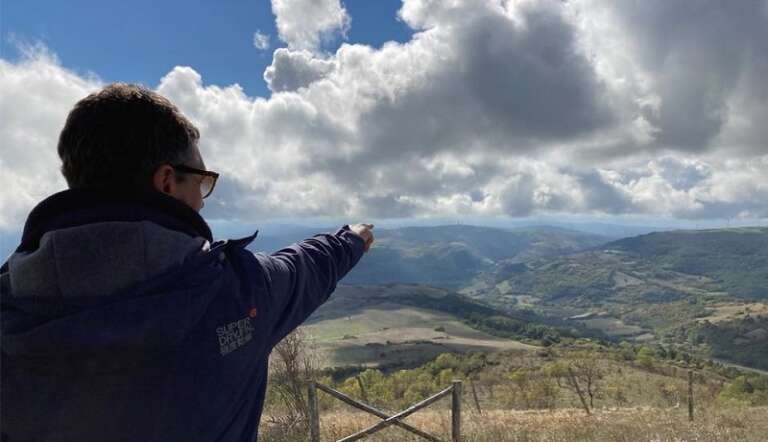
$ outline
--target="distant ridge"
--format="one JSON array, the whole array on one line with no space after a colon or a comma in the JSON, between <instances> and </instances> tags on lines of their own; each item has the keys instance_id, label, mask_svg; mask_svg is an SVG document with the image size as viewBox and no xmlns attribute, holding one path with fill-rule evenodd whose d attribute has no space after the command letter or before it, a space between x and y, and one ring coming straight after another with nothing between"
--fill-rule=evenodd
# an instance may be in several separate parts
<instances>
[{"instance_id":1,"label":"distant ridge","mask_svg":"<svg viewBox=\"0 0 768 442\"><path fill-rule=\"evenodd\" d=\"M376 245L352 272L345 279L345 283L364 284L379 284L395 282L428 284L446 288L457 289L481 272L488 270L498 262L504 260L524 261L532 258L553 257L588 249L607 242L610 238L561 228L547 226L510 229L465 225L445 225L426 227L406 227L388 230L384 229L376 232Z\"/></svg>"}]
</instances>

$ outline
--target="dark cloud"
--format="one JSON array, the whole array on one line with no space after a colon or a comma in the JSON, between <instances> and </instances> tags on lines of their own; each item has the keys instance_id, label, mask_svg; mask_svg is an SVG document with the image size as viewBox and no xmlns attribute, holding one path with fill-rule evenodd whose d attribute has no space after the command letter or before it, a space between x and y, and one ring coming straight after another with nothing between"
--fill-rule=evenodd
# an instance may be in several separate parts
<instances>
[{"instance_id":1,"label":"dark cloud","mask_svg":"<svg viewBox=\"0 0 768 442\"><path fill-rule=\"evenodd\" d=\"M576 175L583 198L583 207L587 208L591 211L613 214L621 214L633 211L633 206L627 194L623 193L620 189L608 182L598 173L594 171L590 171Z\"/></svg>"},{"instance_id":2,"label":"dark cloud","mask_svg":"<svg viewBox=\"0 0 768 442\"><path fill-rule=\"evenodd\" d=\"M597 77L592 64L577 47L574 29L557 9L541 5L529 5L520 9L523 25L515 25L509 17L498 14L490 14L470 24L465 32L458 35L457 47L460 55L458 83L468 87L472 98L484 112L475 119L481 122L486 121L497 130L512 138L555 139L567 139L592 132L611 123L613 119L605 98L605 92Z\"/></svg>"},{"instance_id":3,"label":"dark cloud","mask_svg":"<svg viewBox=\"0 0 768 442\"><path fill-rule=\"evenodd\" d=\"M422 154L475 148L497 153L502 152L535 150L543 141L570 140L610 124L613 120L604 90L590 62L578 49L573 28L558 10L546 2L527 6L521 10L523 23L517 23L509 16L490 6L484 7L468 2L449 17L460 21L450 25L450 34L441 34L453 51L440 57L440 61L430 66L424 78L394 100L381 100L360 118L361 143L369 148L364 152L378 160L397 159L400 153L417 151Z\"/></svg>"},{"instance_id":4,"label":"dark cloud","mask_svg":"<svg viewBox=\"0 0 768 442\"><path fill-rule=\"evenodd\" d=\"M660 169L659 173L662 178L674 188L680 190L689 190L711 176L712 172L711 167L700 162L690 162L686 163L670 157L666 157L658 161Z\"/></svg>"},{"instance_id":5,"label":"dark cloud","mask_svg":"<svg viewBox=\"0 0 768 442\"><path fill-rule=\"evenodd\" d=\"M715 0L695 1L675 1L652 0L639 2L616 2L612 4L616 16L631 36L631 49L638 66L649 72L661 105L655 110L645 109L644 115L660 130L657 140L660 146L695 152L714 148L712 142L739 109L729 108L729 100L743 88L765 90L765 86L753 82L757 77L751 72L758 70L765 73L765 66L754 62L755 56L764 61L768 47L768 22L764 1L724 2Z\"/></svg>"},{"instance_id":6,"label":"dark cloud","mask_svg":"<svg viewBox=\"0 0 768 442\"><path fill-rule=\"evenodd\" d=\"M470 197L473 202L481 202L486 198L486 194L481 190L472 190L468 193Z\"/></svg>"},{"instance_id":7,"label":"dark cloud","mask_svg":"<svg viewBox=\"0 0 768 442\"><path fill-rule=\"evenodd\" d=\"M513 179L506 185L501 194L501 208L505 214L515 217L521 217L530 215L535 208L533 198L536 187L535 177L528 175L519 175Z\"/></svg>"},{"instance_id":8,"label":"dark cloud","mask_svg":"<svg viewBox=\"0 0 768 442\"><path fill-rule=\"evenodd\" d=\"M398 195L394 194L376 195L370 195L362 194L359 199L361 206L362 212L373 218L405 218L410 217L419 213L418 208L413 204L409 202L401 200Z\"/></svg>"},{"instance_id":9,"label":"dark cloud","mask_svg":"<svg viewBox=\"0 0 768 442\"><path fill-rule=\"evenodd\" d=\"M264 71L264 78L270 90L274 92L293 91L305 87L329 74L333 70L334 66L332 62L316 58L312 54L307 51L292 51L285 48L280 48L275 51L273 55L273 63Z\"/></svg>"}]
</instances>

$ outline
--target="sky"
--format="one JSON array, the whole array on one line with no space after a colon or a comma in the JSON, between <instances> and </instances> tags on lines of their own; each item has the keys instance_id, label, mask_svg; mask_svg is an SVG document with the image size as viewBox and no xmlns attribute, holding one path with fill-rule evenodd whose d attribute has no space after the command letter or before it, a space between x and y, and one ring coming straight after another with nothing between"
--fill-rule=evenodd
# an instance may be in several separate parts
<instances>
[{"instance_id":1,"label":"sky","mask_svg":"<svg viewBox=\"0 0 768 442\"><path fill-rule=\"evenodd\" d=\"M0 169L4 189L0 196L0 230L18 230L35 203L67 186L57 170L56 141L67 114L77 100L113 81L141 82L172 100L201 130L200 148L207 166L223 175L201 214L207 219L223 223L281 220L334 219L636 219L699 223L727 220L744 224L765 224L768 209L768 1L662 0L627 1L599 0L318 0L133 2L0 0Z\"/></svg>"}]
</instances>

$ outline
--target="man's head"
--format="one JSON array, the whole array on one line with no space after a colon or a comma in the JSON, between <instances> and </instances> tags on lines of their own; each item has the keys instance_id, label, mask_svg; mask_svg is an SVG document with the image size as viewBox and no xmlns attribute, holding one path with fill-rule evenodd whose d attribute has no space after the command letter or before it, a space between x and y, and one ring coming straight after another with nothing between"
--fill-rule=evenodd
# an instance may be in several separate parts
<instances>
[{"instance_id":1,"label":"man's head","mask_svg":"<svg viewBox=\"0 0 768 442\"><path fill-rule=\"evenodd\" d=\"M115 83L79 101L69 115L59 138L58 153L62 161L61 170L70 188L90 188L154 190L167 194L184 202L198 212L203 205L200 183L206 177L188 171L183 166L205 170L205 166L197 145L199 131L169 100L143 86Z\"/></svg>"}]
</instances>

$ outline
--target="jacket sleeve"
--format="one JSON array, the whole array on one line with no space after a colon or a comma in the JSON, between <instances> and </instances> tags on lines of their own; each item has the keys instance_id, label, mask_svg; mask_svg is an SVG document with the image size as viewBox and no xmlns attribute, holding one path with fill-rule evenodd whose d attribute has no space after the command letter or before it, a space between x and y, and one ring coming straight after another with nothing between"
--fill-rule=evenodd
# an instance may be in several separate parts
<instances>
[{"instance_id":1,"label":"jacket sleeve","mask_svg":"<svg viewBox=\"0 0 768 442\"><path fill-rule=\"evenodd\" d=\"M254 254L264 270L269 288L270 320L270 349L308 318L325 301L335 289L338 281L344 277L357 263L363 254L364 240L345 225L334 234L320 234L282 249L270 255L259 253Z\"/></svg>"}]
</instances>

